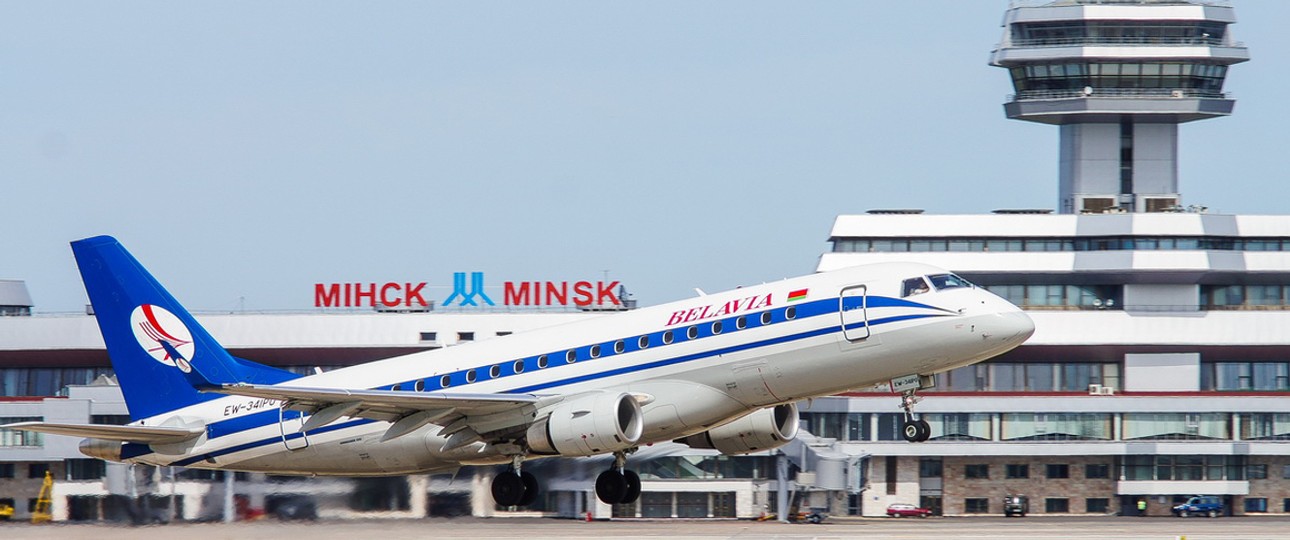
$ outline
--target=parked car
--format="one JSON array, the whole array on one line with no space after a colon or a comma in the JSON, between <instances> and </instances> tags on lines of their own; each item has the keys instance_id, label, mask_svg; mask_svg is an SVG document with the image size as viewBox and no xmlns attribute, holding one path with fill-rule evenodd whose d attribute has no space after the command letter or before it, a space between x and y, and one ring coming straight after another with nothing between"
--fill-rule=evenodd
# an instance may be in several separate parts
<instances>
[{"instance_id":1,"label":"parked car","mask_svg":"<svg viewBox=\"0 0 1290 540\"><path fill-rule=\"evenodd\" d=\"M1025 517L1029 510L1028 503L1028 498L1024 496L1013 495L1009 495L1004 497L1004 512L1006 517L1011 517L1015 515L1021 517Z\"/></svg>"},{"instance_id":2,"label":"parked car","mask_svg":"<svg viewBox=\"0 0 1290 540\"><path fill-rule=\"evenodd\" d=\"M930 509L919 507L912 504L890 504L885 514L889 517L926 517L933 514Z\"/></svg>"},{"instance_id":3,"label":"parked car","mask_svg":"<svg viewBox=\"0 0 1290 540\"><path fill-rule=\"evenodd\" d=\"M1224 513L1224 506L1220 497L1214 496L1196 496L1190 498L1187 502L1173 507L1172 512L1179 517L1184 517L1204 515L1213 518L1218 517Z\"/></svg>"},{"instance_id":4,"label":"parked car","mask_svg":"<svg viewBox=\"0 0 1290 540\"><path fill-rule=\"evenodd\" d=\"M316 520L318 516L315 500L311 497L306 495L291 495L275 496L271 499L266 498L266 512L282 520Z\"/></svg>"}]
</instances>

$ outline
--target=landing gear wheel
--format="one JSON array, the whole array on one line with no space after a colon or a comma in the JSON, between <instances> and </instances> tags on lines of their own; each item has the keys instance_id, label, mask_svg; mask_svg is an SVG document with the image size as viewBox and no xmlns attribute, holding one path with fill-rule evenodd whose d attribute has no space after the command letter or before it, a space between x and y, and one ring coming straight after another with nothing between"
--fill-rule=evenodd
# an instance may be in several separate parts
<instances>
[{"instance_id":1,"label":"landing gear wheel","mask_svg":"<svg viewBox=\"0 0 1290 540\"><path fill-rule=\"evenodd\" d=\"M903 422L901 430L904 438L907 442L919 442L922 432L922 428L918 421L910 419L908 419Z\"/></svg>"},{"instance_id":2,"label":"landing gear wheel","mask_svg":"<svg viewBox=\"0 0 1290 540\"><path fill-rule=\"evenodd\" d=\"M929 440L931 427L927 421L919 418L916 422L918 423L919 429L921 433L917 442L924 442Z\"/></svg>"},{"instance_id":3,"label":"landing gear wheel","mask_svg":"<svg viewBox=\"0 0 1290 540\"><path fill-rule=\"evenodd\" d=\"M624 469L623 473L626 483L626 489L622 499L620 500L620 504L629 504L633 503L639 498L641 491L641 481L639 475L633 471Z\"/></svg>"},{"instance_id":4,"label":"landing gear wheel","mask_svg":"<svg viewBox=\"0 0 1290 540\"><path fill-rule=\"evenodd\" d=\"M520 505L526 493L525 482L522 475L513 469L508 469L495 477L491 487L491 491L494 500L498 505L507 507Z\"/></svg>"},{"instance_id":5,"label":"landing gear wheel","mask_svg":"<svg viewBox=\"0 0 1290 540\"><path fill-rule=\"evenodd\" d=\"M627 480L623 472L618 469L611 469L605 471L598 476L595 485L595 490L599 500L608 504L617 504L622 501L628 490L628 485Z\"/></svg>"},{"instance_id":6,"label":"landing gear wheel","mask_svg":"<svg viewBox=\"0 0 1290 540\"><path fill-rule=\"evenodd\" d=\"M536 502L540 491L539 483L535 476L527 471L520 472L520 477L523 484L523 495L517 505L520 506L528 506Z\"/></svg>"}]
</instances>

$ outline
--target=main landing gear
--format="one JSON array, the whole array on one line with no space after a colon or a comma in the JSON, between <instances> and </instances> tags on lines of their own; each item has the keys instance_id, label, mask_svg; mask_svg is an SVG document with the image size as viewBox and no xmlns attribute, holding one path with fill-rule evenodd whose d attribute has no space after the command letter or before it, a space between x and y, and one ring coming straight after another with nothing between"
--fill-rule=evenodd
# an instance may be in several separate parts
<instances>
[{"instance_id":1,"label":"main landing gear","mask_svg":"<svg viewBox=\"0 0 1290 540\"><path fill-rule=\"evenodd\" d=\"M904 438L909 442L922 442L927 441L930 437L930 425L927 421L920 418L915 418L912 412L912 406L922 399L916 395L916 389L910 389L902 392L902 407L904 411L904 419L901 430Z\"/></svg>"},{"instance_id":2,"label":"main landing gear","mask_svg":"<svg viewBox=\"0 0 1290 540\"><path fill-rule=\"evenodd\" d=\"M491 491L495 502L501 506L527 506L536 501L539 493L539 483L534 475L526 471L521 471L522 456L515 456L510 468L495 477L491 487Z\"/></svg>"},{"instance_id":3,"label":"main landing gear","mask_svg":"<svg viewBox=\"0 0 1290 540\"><path fill-rule=\"evenodd\" d=\"M641 482L637 473L624 468L626 464L626 452L621 451L614 453L615 460L613 466L599 475L595 484L595 488L598 499L608 504L629 504L634 502L639 498L641 491Z\"/></svg>"}]
</instances>

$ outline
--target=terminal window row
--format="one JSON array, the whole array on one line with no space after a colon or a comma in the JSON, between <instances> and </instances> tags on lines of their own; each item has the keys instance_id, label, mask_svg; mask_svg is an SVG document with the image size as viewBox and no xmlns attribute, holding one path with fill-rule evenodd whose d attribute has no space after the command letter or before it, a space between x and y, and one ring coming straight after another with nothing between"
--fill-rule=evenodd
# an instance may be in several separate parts
<instances>
[{"instance_id":1,"label":"terminal window row","mask_svg":"<svg viewBox=\"0 0 1290 540\"><path fill-rule=\"evenodd\" d=\"M987 290L1022 308L1035 309L1122 309L1123 285L1030 284L1026 285L1004 284L982 285Z\"/></svg>"},{"instance_id":2,"label":"terminal window row","mask_svg":"<svg viewBox=\"0 0 1290 540\"><path fill-rule=\"evenodd\" d=\"M0 428L0 448L7 447L38 447L43 446L43 434L35 432L5 429ZM42 421L41 417L0 417L0 425L22 422Z\"/></svg>"},{"instance_id":3,"label":"terminal window row","mask_svg":"<svg viewBox=\"0 0 1290 540\"><path fill-rule=\"evenodd\" d=\"M1042 362L1020 363L990 362L971 365L936 374L936 387L926 390L930 392L943 391L966 392L988 391L1001 392L1086 392L1092 384L1122 390L1120 362Z\"/></svg>"},{"instance_id":4,"label":"terminal window row","mask_svg":"<svg viewBox=\"0 0 1290 540\"><path fill-rule=\"evenodd\" d=\"M1290 304L1290 285L1272 284L1268 285L1210 285L1202 286L1200 292L1200 304L1207 309L1220 310L1236 309L1240 310L1283 309Z\"/></svg>"},{"instance_id":5,"label":"terminal window row","mask_svg":"<svg viewBox=\"0 0 1290 540\"><path fill-rule=\"evenodd\" d=\"M1051 479L1067 479L1072 478L1072 470L1069 464L1063 463L1048 463L1043 466L1044 478ZM964 466L964 478L971 479L990 479L989 464L969 464ZM1105 464L1095 464L1091 463L1084 466L1084 479L1107 479L1109 474L1109 466ZM1029 478L1029 468L1027 464L1007 464L1005 468L1006 478Z\"/></svg>"},{"instance_id":6,"label":"terminal window row","mask_svg":"<svg viewBox=\"0 0 1290 540\"><path fill-rule=\"evenodd\" d=\"M1036 310L1068 309L1073 310L1178 309L1178 306L1126 306L1123 301L1124 285L1025 284L989 284L982 287L1022 308ZM1248 285L1237 284L1233 285L1203 285L1199 287L1198 309L1211 310L1282 310L1290 308L1290 284L1270 284Z\"/></svg>"},{"instance_id":7,"label":"terminal window row","mask_svg":"<svg viewBox=\"0 0 1290 540\"><path fill-rule=\"evenodd\" d=\"M833 252L1032 252L1147 250L1207 250L1230 251L1290 251L1290 238L1277 237L1249 238L1207 236L1113 236L1091 237L1061 237L1033 238L998 237L912 238L867 238L847 237L833 238Z\"/></svg>"},{"instance_id":8,"label":"terminal window row","mask_svg":"<svg viewBox=\"0 0 1290 540\"><path fill-rule=\"evenodd\" d=\"M992 441L1015 442L1052 441L1176 440L1232 440L1238 424L1240 440L1290 440L1290 414L1284 413L943 413L925 413L920 416L931 425L931 440L948 441ZM802 429L816 436L844 441L901 441L901 413L853 413L807 412L800 415Z\"/></svg>"},{"instance_id":9,"label":"terminal window row","mask_svg":"<svg viewBox=\"0 0 1290 540\"><path fill-rule=\"evenodd\" d=\"M1002 512L1002 508L992 511L989 498L975 497L966 497L964 501L964 512L970 514L985 514ZM1110 512L1109 498L1102 497L1084 498L1085 504L1085 513L1092 514L1105 514ZM1267 498L1261 497L1245 497L1243 505L1245 513L1264 513L1268 512ZM1045 498L1045 513L1070 513L1069 498ZM1283 512L1290 512L1290 498L1283 498ZM1175 505L1185 501L1186 497L1177 496L1168 504Z\"/></svg>"},{"instance_id":10,"label":"terminal window row","mask_svg":"<svg viewBox=\"0 0 1290 540\"><path fill-rule=\"evenodd\" d=\"M925 391L982 392L1086 392L1093 384L1119 391L1123 389L1120 363L1105 362L1033 362L1023 363L989 362L972 365L937 374L935 387ZM1200 362L1199 389L1206 391L1230 392L1249 391L1290 391L1290 361L1248 361L1215 359Z\"/></svg>"},{"instance_id":11,"label":"terminal window row","mask_svg":"<svg viewBox=\"0 0 1290 540\"><path fill-rule=\"evenodd\" d=\"M87 385L102 375L113 376L115 372L110 368L0 368L0 396L50 396L61 395L62 389L69 385Z\"/></svg>"},{"instance_id":12,"label":"terminal window row","mask_svg":"<svg viewBox=\"0 0 1290 540\"><path fill-rule=\"evenodd\" d=\"M1082 467L1072 467L1066 463L1044 463L1038 471L1032 471L1029 463L1005 463L996 469L989 463L966 463L962 465L962 479L971 480L1025 479L1042 476L1047 479L1064 479L1077 478L1089 480L1203 480L1214 481L1267 479L1268 463L1256 463L1260 458L1235 455L1128 455L1109 458L1103 463L1087 463ZM919 469L921 478L940 478L945 473L941 457L920 458ZM1283 466L1280 473L1283 478L1290 479L1290 466Z\"/></svg>"},{"instance_id":13,"label":"terminal window row","mask_svg":"<svg viewBox=\"0 0 1290 540\"><path fill-rule=\"evenodd\" d=\"M1290 362L1258 362L1236 361L1221 361L1219 362L1202 362L1201 367L1201 389L1219 391L1290 391Z\"/></svg>"},{"instance_id":14,"label":"terminal window row","mask_svg":"<svg viewBox=\"0 0 1290 540\"><path fill-rule=\"evenodd\" d=\"M717 455L715 456L672 456L653 459L639 463L638 474L644 479L675 480L702 479L727 479L732 478L749 479L774 477L775 473L775 465L774 458L769 456L733 456Z\"/></svg>"},{"instance_id":15,"label":"terminal window row","mask_svg":"<svg viewBox=\"0 0 1290 540\"><path fill-rule=\"evenodd\" d=\"M977 392L1086 392L1091 384L1118 390L1123 389L1120 362L1096 361L1071 362L1030 362L1024 363L990 362L963 367L936 375L936 386L928 391ZM1210 391L1290 391L1290 361L1249 361L1223 360L1201 362L1200 389ZM1 368L0 373L0 396L60 396L65 386L86 384L101 375L113 375L111 368ZM314 368L305 366L291 366L286 369L301 375L314 374ZM114 420L94 423L124 423ZM1018 303L1015 297L1005 296L1008 300ZM324 371L335 368L325 366Z\"/></svg>"}]
</instances>

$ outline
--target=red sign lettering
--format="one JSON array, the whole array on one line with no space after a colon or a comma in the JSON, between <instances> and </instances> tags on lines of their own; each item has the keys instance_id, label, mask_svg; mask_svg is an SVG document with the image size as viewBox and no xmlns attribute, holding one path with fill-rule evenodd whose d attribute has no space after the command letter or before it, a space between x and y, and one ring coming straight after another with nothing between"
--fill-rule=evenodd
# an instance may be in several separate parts
<instances>
[{"instance_id":1,"label":"red sign lettering","mask_svg":"<svg viewBox=\"0 0 1290 540\"><path fill-rule=\"evenodd\" d=\"M428 303L421 293L427 285L423 282L414 284L409 282L402 283L388 282L383 284L373 283L347 283L315 284L315 307L356 307L367 306L374 307L378 305L391 308L398 307L427 307Z\"/></svg>"}]
</instances>

